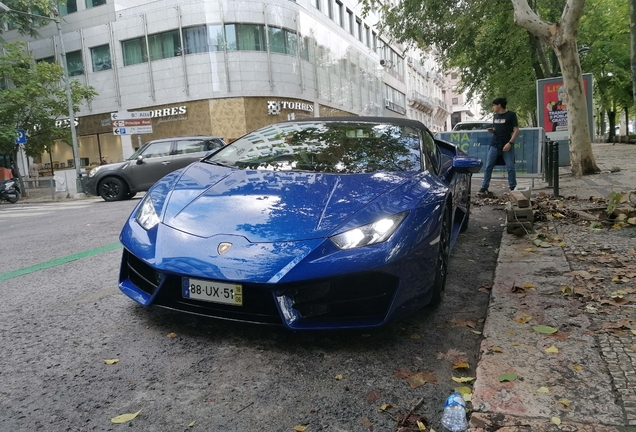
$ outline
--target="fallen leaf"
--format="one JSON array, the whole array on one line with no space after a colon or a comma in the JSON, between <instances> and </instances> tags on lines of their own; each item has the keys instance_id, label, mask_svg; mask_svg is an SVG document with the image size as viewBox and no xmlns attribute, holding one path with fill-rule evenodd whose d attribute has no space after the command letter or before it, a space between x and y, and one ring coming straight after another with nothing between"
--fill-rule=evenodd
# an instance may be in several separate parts
<instances>
[{"instance_id":1,"label":"fallen leaf","mask_svg":"<svg viewBox=\"0 0 636 432\"><path fill-rule=\"evenodd\" d=\"M420 339L421 337L420 335L415 333L416 334L413 334L409 337L412 339Z\"/></svg>"},{"instance_id":2,"label":"fallen leaf","mask_svg":"<svg viewBox=\"0 0 636 432\"><path fill-rule=\"evenodd\" d=\"M117 359L108 359L104 360L104 363L108 365L112 365L117 363L121 360Z\"/></svg>"},{"instance_id":3,"label":"fallen leaf","mask_svg":"<svg viewBox=\"0 0 636 432\"><path fill-rule=\"evenodd\" d=\"M409 383L410 387L414 389L426 384L427 381L424 378L422 373L418 373L413 375L405 379Z\"/></svg>"},{"instance_id":4,"label":"fallen leaf","mask_svg":"<svg viewBox=\"0 0 636 432\"><path fill-rule=\"evenodd\" d=\"M173 338L177 337L177 334L173 332L169 333L166 336L169 338Z\"/></svg>"},{"instance_id":5,"label":"fallen leaf","mask_svg":"<svg viewBox=\"0 0 636 432\"><path fill-rule=\"evenodd\" d=\"M343 375L341 374L339 374L334 377L337 380L341 380L343 379Z\"/></svg>"},{"instance_id":6,"label":"fallen leaf","mask_svg":"<svg viewBox=\"0 0 636 432\"><path fill-rule=\"evenodd\" d=\"M452 376L452 380L459 383L465 383L474 381L477 378L473 377L456 377Z\"/></svg>"},{"instance_id":7,"label":"fallen leaf","mask_svg":"<svg viewBox=\"0 0 636 432\"><path fill-rule=\"evenodd\" d=\"M404 379L414 374L411 371L402 369L399 369L394 372L393 378L398 379Z\"/></svg>"},{"instance_id":8,"label":"fallen leaf","mask_svg":"<svg viewBox=\"0 0 636 432\"><path fill-rule=\"evenodd\" d=\"M500 382L511 382L517 379L518 377L518 375L513 373L503 373L505 374L501 374L498 378Z\"/></svg>"},{"instance_id":9,"label":"fallen leaf","mask_svg":"<svg viewBox=\"0 0 636 432\"><path fill-rule=\"evenodd\" d=\"M492 346L491 348L490 346L490 351L497 353L502 353L504 352L502 348L498 346Z\"/></svg>"},{"instance_id":10,"label":"fallen leaf","mask_svg":"<svg viewBox=\"0 0 636 432\"><path fill-rule=\"evenodd\" d=\"M367 393L365 398L366 400L366 402L370 403L374 402L380 398L381 392L378 390L374 390Z\"/></svg>"},{"instance_id":11,"label":"fallen leaf","mask_svg":"<svg viewBox=\"0 0 636 432\"><path fill-rule=\"evenodd\" d=\"M298 425L293 427L294 431L299 432L304 432L307 428L306 426Z\"/></svg>"},{"instance_id":12,"label":"fallen leaf","mask_svg":"<svg viewBox=\"0 0 636 432\"><path fill-rule=\"evenodd\" d=\"M630 328L632 319L625 318L627 319L623 319L616 322L606 322L601 325L602 330L603 329L609 329Z\"/></svg>"},{"instance_id":13,"label":"fallen leaf","mask_svg":"<svg viewBox=\"0 0 636 432\"><path fill-rule=\"evenodd\" d=\"M555 354L559 352L559 349L553 345L546 349L545 348L545 352L549 354Z\"/></svg>"},{"instance_id":14,"label":"fallen leaf","mask_svg":"<svg viewBox=\"0 0 636 432\"><path fill-rule=\"evenodd\" d=\"M192 421L192 422L188 424L188 427L194 427L194 426L196 423L196 421Z\"/></svg>"},{"instance_id":15,"label":"fallen leaf","mask_svg":"<svg viewBox=\"0 0 636 432\"><path fill-rule=\"evenodd\" d=\"M574 365L571 367L577 371L581 371L583 368L582 366L578 365Z\"/></svg>"},{"instance_id":16,"label":"fallen leaf","mask_svg":"<svg viewBox=\"0 0 636 432\"><path fill-rule=\"evenodd\" d=\"M468 361L467 360L466 354L455 349L451 348L445 353L437 353L436 357L440 360L446 360L453 363L464 361Z\"/></svg>"},{"instance_id":17,"label":"fallen leaf","mask_svg":"<svg viewBox=\"0 0 636 432\"><path fill-rule=\"evenodd\" d=\"M569 408L570 406L570 402L566 399L562 399L558 401L561 404L566 408Z\"/></svg>"},{"instance_id":18,"label":"fallen leaf","mask_svg":"<svg viewBox=\"0 0 636 432\"><path fill-rule=\"evenodd\" d=\"M422 431L426 431L426 427L425 426L423 422L422 424L422 422L418 420L417 423L416 421L419 430Z\"/></svg>"},{"instance_id":19,"label":"fallen leaf","mask_svg":"<svg viewBox=\"0 0 636 432\"><path fill-rule=\"evenodd\" d=\"M533 326L532 329L536 332L544 334L552 334L558 331L557 329L549 326Z\"/></svg>"},{"instance_id":20,"label":"fallen leaf","mask_svg":"<svg viewBox=\"0 0 636 432\"><path fill-rule=\"evenodd\" d=\"M636 351L636 344L634 344L630 346L629 349L629 350L634 351Z\"/></svg>"},{"instance_id":21,"label":"fallen leaf","mask_svg":"<svg viewBox=\"0 0 636 432\"><path fill-rule=\"evenodd\" d=\"M392 406L391 404L383 404L379 409L378 407L378 412L382 412L387 410L393 407Z\"/></svg>"},{"instance_id":22,"label":"fallen leaf","mask_svg":"<svg viewBox=\"0 0 636 432\"><path fill-rule=\"evenodd\" d=\"M523 286L524 289L535 289L535 285L531 283L528 283Z\"/></svg>"},{"instance_id":23,"label":"fallen leaf","mask_svg":"<svg viewBox=\"0 0 636 432\"><path fill-rule=\"evenodd\" d=\"M141 409L135 413L132 413L124 414L111 418L111 422L115 424L120 424L128 422L132 420L138 416L141 411Z\"/></svg>"},{"instance_id":24,"label":"fallen leaf","mask_svg":"<svg viewBox=\"0 0 636 432\"><path fill-rule=\"evenodd\" d=\"M541 388L537 389L537 393L549 393L549 388L545 387L539 387Z\"/></svg>"},{"instance_id":25,"label":"fallen leaf","mask_svg":"<svg viewBox=\"0 0 636 432\"><path fill-rule=\"evenodd\" d=\"M460 362L462 363L457 363L452 365L452 369L456 369L454 370L461 369L470 369L468 362Z\"/></svg>"},{"instance_id":26,"label":"fallen leaf","mask_svg":"<svg viewBox=\"0 0 636 432\"><path fill-rule=\"evenodd\" d=\"M483 334L482 333L481 331L473 330L472 331L473 333L479 335Z\"/></svg>"},{"instance_id":27,"label":"fallen leaf","mask_svg":"<svg viewBox=\"0 0 636 432\"><path fill-rule=\"evenodd\" d=\"M361 419L360 418L360 423L366 428L371 431L373 430L373 425L370 420L366 417L365 417Z\"/></svg>"},{"instance_id":28,"label":"fallen leaf","mask_svg":"<svg viewBox=\"0 0 636 432\"><path fill-rule=\"evenodd\" d=\"M531 248L525 248L524 251L527 252L531 252L535 249Z\"/></svg>"},{"instance_id":29,"label":"fallen leaf","mask_svg":"<svg viewBox=\"0 0 636 432\"><path fill-rule=\"evenodd\" d=\"M559 417L552 417L551 420L553 423L557 425L557 426L561 424L561 421Z\"/></svg>"}]
</instances>

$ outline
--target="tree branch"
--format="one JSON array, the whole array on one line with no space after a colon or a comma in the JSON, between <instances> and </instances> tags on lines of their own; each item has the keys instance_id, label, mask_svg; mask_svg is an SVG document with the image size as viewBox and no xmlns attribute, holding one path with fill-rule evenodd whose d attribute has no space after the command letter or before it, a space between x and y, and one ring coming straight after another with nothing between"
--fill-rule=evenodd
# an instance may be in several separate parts
<instances>
[{"instance_id":1,"label":"tree branch","mask_svg":"<svg viewBox=\"0 0 636 432\"><path fill-rule=\"evenodd\" d=\"M511 0L514 8L514 22L526 29L536 36L543 40L549 40L552 35L551 29L552 25L542 20L529 6L526 0Z\"/></svg>"}]
</instances>

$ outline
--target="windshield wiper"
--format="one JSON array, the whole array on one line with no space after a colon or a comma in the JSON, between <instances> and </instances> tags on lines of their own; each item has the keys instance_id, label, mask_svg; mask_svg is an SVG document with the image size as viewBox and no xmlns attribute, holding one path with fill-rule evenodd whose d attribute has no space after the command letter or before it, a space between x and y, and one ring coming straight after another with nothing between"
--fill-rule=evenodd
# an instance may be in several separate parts
<instances>
[{"instance_id":1,"label":"windshield wiper","mask_svg":"<svg viewBox=\"0 0 636 432\"><path fill-rule=\"evenodd\" d=\"M218 166L227 167L234 167L217 161L205 159L203 159L202 162Z\"/></svg>"}]
</instances>

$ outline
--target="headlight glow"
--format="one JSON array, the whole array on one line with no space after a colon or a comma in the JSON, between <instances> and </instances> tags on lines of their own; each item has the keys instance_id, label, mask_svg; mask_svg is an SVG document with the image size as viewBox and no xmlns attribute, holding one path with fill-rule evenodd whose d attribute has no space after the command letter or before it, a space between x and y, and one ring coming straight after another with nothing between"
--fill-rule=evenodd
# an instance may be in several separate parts
<instances>
[{"instance_id":1,"label":"headlight glow","mask_svg":"<svg viewBox=\"0 0 636 432\"><path fill-rule=\"evenodd\" d=\"M141 205L138 210L135 219L139 225L143 227L147 231L151 229L157 225L160 221L153 206L152 201L149 194L146 194Z\"/></svg>"},{"instance_id":2,"label":"headlight glow","mask_svg":"<svg viewBox=\"0 0 636 432\"><path fill-rule=\"evenodd\" d=\"M99 166L90 170L88 176L90 178L94 177L97 173L99 171L100 167Z\"/></svg>"},{"instance_id":3,"label":"headlight glow","mask_svg":"<svg viewBox=\"0 0 636 432\"><path fill-rule=\"evenodd\" d=\"M333 243L340 249L347 250L379 243L387 240L397 229L408 214L408 212L403 212L379 220L372 223L355 228L340 234L335 235L330 238Z\"/></svg>"}]
</instances>

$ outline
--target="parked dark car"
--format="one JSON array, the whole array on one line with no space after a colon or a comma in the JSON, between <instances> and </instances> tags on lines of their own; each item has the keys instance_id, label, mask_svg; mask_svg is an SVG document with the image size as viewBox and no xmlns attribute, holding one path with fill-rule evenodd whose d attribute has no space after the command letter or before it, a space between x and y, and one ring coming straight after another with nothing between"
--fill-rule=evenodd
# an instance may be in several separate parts
<instances>
[{"instance_id":1,"label":"parked dark car","mask_svg":"<svg viewBox=\"0 0 636 432\"><path fill-rule=\"evenodd\" d=\"M157 181L135 208L119 236L124 248L118 286L125 294L144 306L156 305L185 312L222 319L268 324L282 324L291 329L337 329L381 326L430 304L442 301L450 253L461 232L469 227L471 175L479 171L482 160L467 155L450 143L434 139L430 131L418 121L385 117L337 117L303 119L265 126L242 137L204 159Z\"/></svg>"},{"instance_id":2,"label":"parked dark car","mask_svg":"<svg viewBox=\"0 0 636 432\"><path fill-rule=\"evenodd\" d=\"M226 145L222 138L209 136L191 136L167 138L150 141L141 147L130 157L126 161L103 165L93 168L87 175L82 178L83 188L86 193L100 196L106 201L114 201L132 198L137 192L146 191L156 182L166 175L199 160L214 151Z\"/></svg>"}]
</instances>

